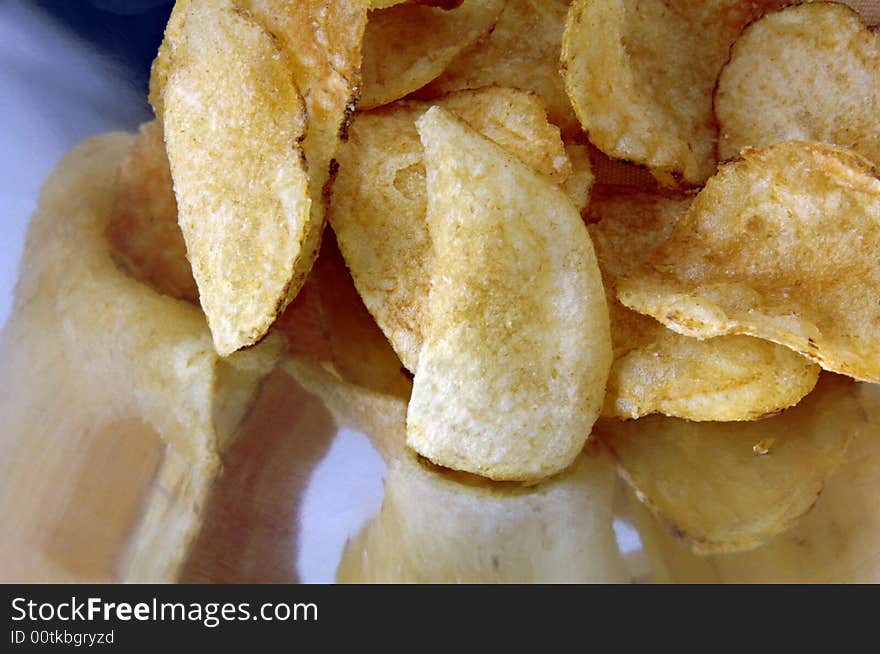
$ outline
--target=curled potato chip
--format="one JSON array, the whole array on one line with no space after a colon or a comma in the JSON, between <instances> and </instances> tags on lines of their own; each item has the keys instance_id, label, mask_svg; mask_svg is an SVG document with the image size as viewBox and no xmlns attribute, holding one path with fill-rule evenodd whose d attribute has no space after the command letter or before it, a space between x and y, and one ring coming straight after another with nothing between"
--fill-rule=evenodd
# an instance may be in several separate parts
<instances>
[{"instance_id":1,"label":"curled potato chip","mask_svg":"<svg viewBox=\"0 0 880 654\"><path fill-rule=\"evenodd\" d=\"M604 421L597 423L595 434L611 449L619 464L620 473L646 505L677 537L687 542L695 552L704 554L752 549L791 526L814 505L829 474L844 460L847 444L866 430L867 423L858 398L858 384L842 377L828 374L821 377L814 391L799 404L781 414L758 421L730 423L697 423L674 418L654 416L628 422Z\"/></svg>"},{"instance_id":2,"label":"curled potato chip","mask_svg":"<svg viewBox=\"0 0 880 654\"><path fill-rule=\"evenodd\" d=\"M593 144L608 155L646 165L665 186L676 186L680 180L689 185L699 185L714 173L717 134L712 111L712 91L730 47L744 26L759 15L759 4L750 0L713 0L709 2L646 0L574 0L568 14L562 48L562 71L566 90L581 124Z\"/></svg>"},{"instance_id":3,"label":"curled potato chip","mask_svg":"<svg viewBox=\"0 0 880 654\"><path fill-rule=\"evenodd\" d=\"M118 269L106 233L113 209L117 167L137 150L130 135L110 134L91 139L68 153L45 184L30 229L13 311L0 339L0 377L4 391L0 396L0 515L5 526L0 538L0 577L30 582L64 581L174 581L200 528L205 500L220 469L220 458L247 409L260 380L276 364L281 339L270 338L258 346L221 360L214 351L203 314L193 305L159 293Z\"/></svg>"},{"instance_id":4,"label":"curled potato chip","mask_svg":"<svg viewBox=\"0 0 880 654\"><path fill-rule=\"evenodd\" d=\"M793 528L775 537L762 546L751 551L701 557L695 555L666 533L648 516L638 516L637 525L657 582L713 583L880 583L880 436L880 396L877 385L859 384L859 396L870 426L848 446L845 462L830 475L814 508L800 519ZM841 412L837 417L841 422L849 420L862 421L862 416Z\"/></svg>"},{"instance_id":5,"label":"curled potato chip","mask_svg":"<svg viewBox=\"0 0 880 654\"><path fill-rule=\"evenodd\" d=\"M169 165L164 143L162 125L157 120L143 124L120 168L115 201L108 228L108 236L115 249L115 254L135 277L149 284L164 294L198 303L198 292L186 254L186 246L178 223L177 208Z\"/></svg>"},{"instance_id":6,"label":"curled potato chip","mask_svg":"<svg viewBox=\"0 0 880 654\"><path fill-rule=\"evenodd\" d=\"M564 135L580 133L580 125L566 93L559 69L559 56L565 20L569 4L568 0L509 0L488 38L480 41L456 57L440 76L419 92L420 97L428 98L440 96L453 91L490 85L496 85L516 88L537 93L545 101L551 122L559 126Z\"/></svg>"},{"instance_id":7,"label":"curled potato chip","mask_svg":"<svg viewBox=\"0 0 880 654\"><path fill-rule=\"evenodd\" d=\"M642 266L626 275L618 284L618 297L626 306L652 316L682 334L703 338L727 334L748 334L784 345L813 360L825 369L867 381L880 382L880 307L875 300L880 282L876 253L880 248L880 180L869 162L849 150L816 143L786 142L761 150L747 150L743 160L723 166L696 198L686 215L677 223L669 239Z\"/></svg>"},{"instance_id":8,"label":"curled potato chip","mask_svg":"<svg viewBox=\"0 0 880 654\"><path fill-rule=\"evenodd\" d=\"M614 359L607 387L603 416L633 419L656 412L698 421L751 420L794 405L815 386L820 368L789 348L748 336L726 336L702 340L680 335L653 319L628 309L617 301L614 292L618 278L645 260L657 246L664 242L690 203L690 199L605 188L591 199L589 228L606 286L611 318Z\"/></svg>"},{"instance_id":9,"label":"curled potato chip","mask_svg":"<svg viewBox=\"0 0 880 654\"><path fill-rule=\"evenodd\" d=\"M734 158L746 146L762 147L786 140L823 141L847 147L880 165L880 37L866 26L855 11L841 4L818 2L794 6L766 16L749 26L733 46L729 61L721 71L715 95L715 110L720 129L719 154L722 159Z\"/></svg>"},{"instance_id":10,"label":"curled potato chip","mask_svg":"<svg viewBox=\"0 0 880 654\"><path fill-rule=\"evenodd\" d=\"M305 132L303 103L274 39L230 2L201 2L193 0L186 16L183 43L177 46L164 94L165 136L178 205L179 219L193 271L217 351L223 356L261 339L287 301L295 270L311 239L309 180L298 144Z\"/></svg>"},{"instance_id":11,"label":"curled potato chip","mask_svg":"<svg viewBox=\"0 0 880 654\"><path fill-rule=\"evenodd\" d=\"M385 482L385 495L380 514L346 545L337 573L337 581L345 583L499 583L628 582L612 528L613 468L605 457L591 452L580 455L571 469L538 486L527 488L514 484L493 482L423 464L413 456L403 456L391 463Z\"/></svg>"},{"instance_id":12,"label":"curled potato chip","mask_svg":"<svg viewBox=\"0 0 880 654\"><path fill-rule=\"evenodd\" d=\"M427 299L434 262L425 216L427 198L423 150L414 122L432 103L400 102L389 107L356 115L349 130L349 141L342 146L338 156L339 168L332 190L328 218L363 301L391 343L406 367L414 372L427 323ZM511 89L487 88L451 94L433 102L457 114L472 126L539 171L558 181L571 179L571 167L557 129L548 123L541 103L531 95ZM583 163L579 162L581 184L587 184ZM573 179L571 194L584 193Z\"/></svg>"},{"instance_id":13,"label":"curled potato chip","mask_svg":"<svg viewBox=\"0 0 880 654\"><path fill-rule=\"evenodd\" d=\"M428 303L430 328L422 345L407 416L407 444L434 463L496 479L533 480L552 475L570 464L582 448L600 408L611 359L608 313L599 271L587 230L570 200L549 179L519 161L440 107L433 107L416 122L425 150L428 196L427 220L436 261Z\"/></svg>"},{"instance_id":14,"label":"curled potato chip","mask_svg":"<svg viewBox=\"0 0 880 654\"><path fill-rule=\"evenodd\" d=\"M406 3L370 12L363 43L363 88L359 107L363 109L374 108L394 101L420 88L438 76L458 54L489 33L504 7L504 0L464 0L459 7L450 10L411 3Z\"/></svg>"},{"instance_id":15,"label":"curled potato chip","mask_svg":"<svg viewBox=\"0 0 880 654\"><path fill-rule=\"evenodd\" d=\"M330 177L332 161L358 99L358 89L361 83L361 49L367 18L367 7L363 1L339 0L242 0L253 16L279 42L298 89L304 98L309 127L301 144L308 167L311 203L309 221L288 292L288 302L298 292L317 255L325 217L324 188Z\"/></svg>"}]
</instances>

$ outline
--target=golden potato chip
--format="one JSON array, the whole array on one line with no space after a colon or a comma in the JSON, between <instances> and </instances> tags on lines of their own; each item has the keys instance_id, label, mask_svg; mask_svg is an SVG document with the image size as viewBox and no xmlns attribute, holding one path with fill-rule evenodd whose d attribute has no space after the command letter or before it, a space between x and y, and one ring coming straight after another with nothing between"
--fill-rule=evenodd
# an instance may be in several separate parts
<instances>
[{"instance_id":1,"label":"golden potato chip","mask_svg":"<svg viewBox=\"0 0 880 654\"><path fill-rule=\"evenodd\" d=\"M169 165L164 143L162 125L157 120L143 124L120 168L113 211L109 222L108 236L115 249L115 254L131 274L165 294L198 303L198 292L186 254L186 246L178 223L177 208Z\"/></svg>"},{"instance_id":2,"label":"golden potato chip","mask_svg":"<svg viewBox=\"0 0 880 654\"><path fill-rule=\"evenodd\" d=\"M612 497L615 479L607 458L593 453L582 453L570 470L536 487L526 488L516 484L493 482L423 464L412 456L404 456L392 463L385 481L385 496L380 514L346 545L337 573L337 581L345 583L502 583L629 582L612 529Z\"/></svg>"},{"instance_id":3,"label":"golden potato chip","mask_svg":"<svg viewBox=\"0 0 880 654\"><path fill-rule=\"evenodd\" d=\"M816 502L827 476L843 461L848 442L868 428L858 397L858 384L840 376L824 374L814 391L796 406L776 416L752 422L722 423L699 423L673 418L653 416L634 421L599 421L594 432L610 448L618 462L620 473L641 499L675 536L687 542L695 552L706 554L751 549L788 528ZM769 444L767 454L756 453L754 446L760 443Z\"/></svg>"},{"instance_id":4,"label":"golden potato chip","mask_svg":"<svg viewBox=\"0 0 880 654\"><path fill-rule=\"evenodd\" d=\"M427 197L423 157L424 151L415 127L415 120L430 107L431 103L399 102L389 107L356 115L349 130L349 141L342 146L338 155L339 169L333 186L328 218L361 297L407 368L414 372L427 322L427 300L433 266L433 256L425 217ZM556 128L548 123L541 103L529 94L511 89L486 88L452 94L433 102L457 114L473 127L539 171L559 181L570 179L571 166ZM572 194L583 193L572 179ZM581 185L586 183L585 173L580 171Z\"/></svg>"},{"instance_id":5,"label":"golden potato chip","mask_svg":"<svg viewBox=\"0 0 880 654\"><path fill-rule=\"evenodd\" d=\"M420 353L407 418L407 444L434 463L496 479L534 480L554 474L571 463L582 448L600 408L611 359L608 312L598 267L587 230L571 201L549 179L524 164L440 107L433 107L416 122L425 150L428 196L427 220L436 261L428 303L430 326Z\"/></svg>"},{"instance_id":6,"label":"golden potato chip","mask_svg":"<svg viewBox=\"0 0 880 654\"><path fill-rule=\"evenodd\" d=\"M5 526L0 541L1 577L26 581L174 581L201 524L203 503L220 469L220 458L247 409L260 379L271 370L278 358L281 339L273 339L222 360L215 354L205 320L197 306L161 294L118 269L106 234L115 201L117 169L133 151L131 135L113 134L90 139L70 152L47 181L31 224L13 312L0 340L0 425L0 515Z\"/></svg>"},{"instance_id":7,"label":"golden potato chip","mask_svg":"<svg viewBox=\"0 0 880 654\"><path fill-rule=\"evenodd\" d=\"M363 42L363 88L359 107L363 109L373 108L392 102L420 88L438 76L458 54L488 34L494 25L504 6L504 0L464 0L458 8L449 10L422 5L406 3L370 12Z\"/></svg>"},{"instance_id":8,"label":"golden potato chip","mask_svg":"<svg viewBox=\"0 0 880 654\"><path fill-rule=\"evenodd\" d=\"M759 3L748 0L712 0L704 3L685 0L574 0L568 14L562 48L562 73L569 98L584 130L588 132L591 142L608 155L646 165L664 185L699 185L714 173L717 134L712 111L712 90L730 47L744 26L759 15Z\"/></svg>"},{"instance_id":9,"label":"golden potato chip","mask_svg":"<svg viewBox=\"0 0 880 654\"><path fill-rule=\"evenodd\" d=\"M724 165L696 198L667 241L641 266L618 282L618 297L626 306L652 316L682 334L703 338L727 334L747 334L782 344L817 362L822 368L867 381L880 382L880 306L875 299L880 282L876 253L880 250L880 181L870 162L843 148L815 143L786 142L761 150L747 150L742 161Z\"/></svg>"},{"instance_id":10,"label":"golden potato chip","mask_svg":"<svg viewBox=\"0 0 880 654\"><path fill-rule=\"evenodd\" d=\"M800 519L797 525L752 551L702 557L695 555L666 533L648 516L636 520L639 532L652 566L655 579L660 582L713 583L880 583L880 436L880 396L877 385L860 384L860 398L868 416L869 426L848 448L845 462L830 475L814 508ZM862 416L840 412L838 420L862 420Z\"/></svg>"},{"instance_id":11,"label":"golden potato chip","mask_svg":"<svg viewBox=\"0 0 880 654\"><path fill-rule=\"evenodd\" d=\"M640 264L665 240L690 203L690 198L616 190L606 187L593 196L590 207L589 228L605 283L611 318L614 358L607 386L602 416L635 419L655 412L697 421L751 420L794 405L814 387L819 375L819 367L788 348L748 336L725 336L704 340L679 335L653 319L626 308L615 299L616 281L632 268Z\"/></svg>"},{"instance_id":12,"label":"golden potato chip","mask_svg":"<svg viewBox=\"0 0 880 654\"><path fill-rule=\"evenodd\" d=\"M565 136L580 133L580 125L566 93L559 69L559 57L565 20L569 5L568 0L509 0L489 36L458 55L440 76L419 92L419 96L427 99L458 90L493 85L511 87L537 93L546 103L550 121L559 126Z\"/></svg>"},{"instance_id":13,"label":"golden potato chip","mask_svg":"<svg viewBox=\"0 0 880 654\"><path fill-rule=\"evenodd\" d=\"M184 39L184 25L191 0L176 0L165 28L163 41L160 45L157 55L152 64L149 85L148 101L154 109L154 113L158 120L162 121L164 109L164 93L172 63L177 47Z\"/></svg>"},{"instance_id":14,"label":"golden potato chip","mask_svg":"<svg viewBox=\"0 0 880 654\"><path fill-rule=\"evenodd\" d=\"M856 12L841 4L818 2L794 6L766 16L748 27L732 48L730 60L721 72L715 96L715 110L720 129L719 154L722 159L734 158L746 146L762 147L786 140L822 141L847 147L880 165L880 37L866 26Z\"/></svg>"},{"instance_id":15,"label":"golden potato chip","mask_svg":"<svg viewBox=\"0 0 880 654\"><path fill-rule=\"evenodd\" d=\"M330 177L331 163L358 99L358 90L361 84L361 49L367 18L367 6L362 0L303 0L242 0L255 19L276 38L284 53L297 87L304 99L309 126L301 145L308 167L311 204L309 222L304 231L304 239L288 291L287 302L297 294L317 255L325 218L324 187Z\"/></svg>"},{"instance_id":16,"label":"golden potato chip","mask_svg":"<svg viewBox=\"0 0 880 654\"><path fill-rule=\"evenodd\" d=\"M164 95L164 119L166 142L178 204L179 219L193 271L217 351L223 356L260 340L285 304L299 258L306 255L311 236L309 180L298 143L306 131L302 100L273 38L228 2L203 2L192 0L184 25L185 39L177 47Z\"/></svg>"}]
</instances>

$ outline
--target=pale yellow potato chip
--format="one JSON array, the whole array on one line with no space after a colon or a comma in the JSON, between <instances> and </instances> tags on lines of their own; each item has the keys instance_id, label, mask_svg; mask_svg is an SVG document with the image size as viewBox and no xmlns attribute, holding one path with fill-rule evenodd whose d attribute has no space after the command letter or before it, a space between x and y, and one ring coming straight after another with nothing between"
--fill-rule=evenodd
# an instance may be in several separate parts
<instances>
[{"instance_id":1,"label":"pale yellow potato chip","mask_svg":"<svg viewBox=\"0 0 880 654\"><path fill-rule=\"evenodd\" d=\"M160 121L143 124L120 168L113 211L108 225L108 237L113 245L116 256L134 277L149 284L164 294L198 303L198 292L186 254L186 246L178 222L177 207Z\"/></svg>"},{"instance_id":2,"label":"pale yellow potato chip","mask_svg":"<svg viewBox=\"0 0 880 654\"><path fill-rule=\"evenodd\" d=\"M184 38L184 24L191 0L176 0L165 28L163 40L160 45L157 55L152 64L149 85L148 101L154 109L154 113L158 120L162 120L164 109L164 93L169 73L176 50Z\"/></svg>"},{"instance_id":3,"label":"pale yellow potato chip","mask_svg":"<svg viewBox=\"0 0 880 654\"><path fill-rule=\"evenodd\" d=\"M440 76L419 92L419 96L426 99L440 96L453 91L490 85L507 86L537 93L546 104L550 121L559 126L565 136L580 133L580 125L566 93L559 69L559 58L565 20L569 5L569 0L509 0L489 36L457 56Z\"/></svg>"},{"instance_id":4,"label":"pale yellow potato chip","mask_svg":"<svg viewBox=\"0 0 880 654\"><path fill-rule=\"evenodd\" d=\"M0 425L0 513L4 526L0 539L0 579L28 582L172 582L176 579L202 523L204 503L221 468L221 456L234 435L260 380L276 364L281 342L275 338L222 360L214 351L204 317L195 305L163 295L119 269L106 234L116 195L117 169L132 152L132 135L112 134L90 139L67 154L45 184L30 227L13 310L0 339Z\"/></svg>"},{"instance_id":5,"label":"pale yellow potato chip","mask_svg":"<svg viewBox=\"0 0 880 654\"><path fill-rule=\"evenodd\" d=\"M650 510L677 537L687 542L694 551L705 554L753 549L790 526L813 506L829 474L844 460L847 443L865 432L868 426L858 398L858 384L842 377L825 373L813 392L796 406L776 416L752 422L722 423L699 423L673 418L654 416L627 422L604 420L596 424L595 434L610 448L618 462L620 473Z\"/></svg>"},{"instance_id":6,"label":"pale yellow potato chip","mask_svg":"<svg viewBox=\"0 0 880 654\"><path fill-rule=\"evenodd\" d=\"M777 344L747 336L725 336L703 340L680 335L653 319L626 308L615 299L616 280L646 259L654 249L664 242L691 202L690 198L635 192L605 187L593 196L590 207L589 228L605 283L611 318L614 360L608 382L602 416L635 419L655 412L697 421L751 420L794 405L814 387L819 375L819 367L797 353Z\"/></svg>"},{"instance_id":7,"label":"pale yellow potato chip","mask_svg":"<svg viewBox=\"0 0 880 654\"><path fill-rule=\"evenodd\" d=\"M497 479L534 480L549 476L569 466L582 448L600 409L611 359L608 313L601 278L589 235L575 207L560 188L440 107L433 107L416 122L425 150L428 196L427 220L436 262L432 276L428 307L430 328L420 351L407 417L407 444L437 464Z\"/></svg>"},{"instance_id":8,"label":"pale yellow potato chip","mask_svg":"<svg viewBox=\"0 0 880 654\"><path fill-rule=\"evenodd\" d=\"M349 131L349 141L341 147L338 157L339 166L327 215L361 297L408 370L415 371L427 323L427 299L434 262L425 216L427 198L423 150L414 122L432 103L400 102L386 108L356 115ZM540 172L566 184L570 179L572 195L584 193L571 174L571 165L556 127L548 124L541 103L531 95L511 89L488 88L451 94L433 102L457 114L473 127ZM580 185L587 184L583 161L578 160Z\"/></svg>"},{"instance_id":9,"label":"pale yellow potato chip","mask_svg":"<svg viewBox=\"0 0 880 654\"><path fill-rule=\"evenodd\" d=\"M847 147L880 165L880 37L867 27L856 12L841 4L818 2L794 6L766 16L749 26L733 46L729 61L721 72L715 94L715 111L720 128L719 154L722 159L732 159L746 146L762 147L786 140L822 141Z\"/></svg>"},{"instance_id":10,"label":"pale yellow potato chip","mask_svg":"<svg viewBox=\"0 0 880 654\"><path fill-rule=\"evenodd\" d=\"M612 529L612 500L615 478L607 457L591 452L581 454L571 469L537 487L525 488L517 484L493 482L431 466L407 455L391 462L385 482L385 496L380 514L346 545L336 576L341 583L624 583L629 582Z\"/></svg>"},{"instance_id":11,"label":"pale yellow potato chip","mask_svg":"<svg viewBox=\"0 0 880 654\"><path fill-rule=\"evenodd\" d=\"M830 475L814 508L800 519L794 527L752 551L702 557L695 555L669 535L649 516L637 515L636 523L652 568L654 580L661 582L712 583L880 583L880 391L880 386L859 384L860 399L870 425L848 448L845 462ZM864 420L862 415L841 411L836 415L839 422Z\"/></svg>"},{"instance_id":12,"label":"pale yellow potato chip","mask_svg":"<svg viewBox=\"0 0 880 654\"><path fill-rule=\"evenodd\" d=\"M700 185L714 173L717 133L712 110L712 91L730 47L744 26L760 14L759 3L748 0L712 0L704 3L685 0L574 0L569 10L562 46L562 73L569 98L584 130L589 134L591 142L608 155L645 165L665 185Z\"/></svg>"},{"instance_id":13,"label":"pale yellow potato chip","mask_svg":"<svg viewBox=\"0 0 880 654\"><path fill-rule=\"evenodd\" d=\"M165 136L178 205L179 219L200 297L217 350L222 356L261 340L285 304L300 258L307 256L313 228L310 210L309 181L299 144L306 128L302 101L274 39L230 2L192 1L186 16L183 43L177 46L164 94Z\"/></svg>"},{"instance_id":14,"label":"pale yellow potato chip","mask_svg":"<svg viewBox=\"0 0 880 654\"><path fill-rule=\"evenodd\" d=\"M363 109L374 108L394 101L420 88L438 76L458 54L488 34L497 20L505 4L504 0L464 0L459 7L449 10L417 4L406 3L370 12L363 43L363 86L359 107Z\"/></svg>"},{"instance_id":15,"label":"pale yellow potato chip","mask_svg":"<svg viewBox=\"0 0 880 654\"><path fill-rule=\"evenodd\" d=\"M727 164L710 180L664 244L653 253L647 262L618 281L618 297L626 306L652 316L682 334L703 338L728 334L749 334L784 345L813 360L825 369L866 381L880 382L880 307L875 300L880 281L876 252L880 251L880 180L873 165L849 150L818 143L786 142L760 150L745 151L742 161Z\"/></svg>"}]
</instances>

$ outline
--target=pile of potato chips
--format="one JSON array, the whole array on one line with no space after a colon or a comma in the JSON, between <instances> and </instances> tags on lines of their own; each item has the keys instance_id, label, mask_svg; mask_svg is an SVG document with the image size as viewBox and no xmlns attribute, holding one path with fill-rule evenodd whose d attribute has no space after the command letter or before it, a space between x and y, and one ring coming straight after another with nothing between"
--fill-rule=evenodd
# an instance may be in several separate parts
<instances>
[{"instance_id":1,"label":"pile of potato chips","mask_svg":"<svg viewBox=\"0 0 880 654\"><path fill-rule=\"evenodd\" d=\"M157 120L141 128L122 164L107 232L117 263L162 294L201 305L217 354L227 358L280 332L287 343L280 367L344 421L368 433L391 466L382 513L345 549L340 580L511 581L626 579L611 531L614 466L649 512L696 554L712 556L755 549L799 523L851 451L875 451L880 412L873 388L880 377L880 37L865 17L845 5L817 2L789 6L777 0L467 0L449 1L283 0L178 0L152 71L150 94ZM660 545L648 552L674 569Z\"/></svg>"}]
</instances>

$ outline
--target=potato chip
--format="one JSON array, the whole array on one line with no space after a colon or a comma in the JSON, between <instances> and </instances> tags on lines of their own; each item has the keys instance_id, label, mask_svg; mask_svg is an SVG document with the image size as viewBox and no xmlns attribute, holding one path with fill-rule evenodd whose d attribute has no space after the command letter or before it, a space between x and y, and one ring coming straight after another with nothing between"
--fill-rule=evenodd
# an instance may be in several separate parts
<instances>
[{"instance_id":1,"label":"potato chip","mask_svg":"<svg viewBox=\"0 0 880 654\"><path fill-rule=\"evenodd\" d=\"M880 37L866 26L856 12L841 4L818 2L794 6L766 16L748 27L732 49L729 63L721 71L715 96L715 110L720 129L719 154L722 159L734 158L746 146L762 147L786 140L822 141L847 147L880 165Z\"/></svg>"},{"instance_id":2,"label":"potato chip","mask_svg":"<svg viewBox=\"0 0 880 654\"><path fill-rule=\"evenodd\" d=\"M380 514L346 545L337 573L337 581L345 583L503 583L628 582L612 528L613 469L606 457L589 453L581 454L571 469L537 487L525 488L516 484L492 482L422 463L412 456L404 456L392 463L385 481L385 496Z\"/></svg>"},{"instance_id":3,"label":"potato chip","mask_svg":"<svg viewBox=\"0 0 880 654\"><path fill-rule=\"evenodd\" d=\"M358 99L358 90L361 83L361 48L367 20L367 7L363 1L339 0L242 0L255 19L276 38L284 53L297 87L304 99L309 128L301 144L308 166L311 203L309 222L304 231L304 239L288 292L287 302L291 300L299 290L317 255L325 218L324 187L331 175L331 163Z\"/></svg>"},{"instance_id":4,"label":"potato chip","mask_svg":"<svg viewBox=\"0 0 880 654\"><path fill-rule=\"evenodd\" d=\"M308 179L298 142L305 133L304 105L273 38L228 2L201 2L193 0L186 18L184 42L178 46L165 91L164 125L181 226L201 300L218 354L225 355L260 340L285 304L300 256L307 256L311 229Z\"/></svg>"},{"instance_id":5,"label":"potato chip","mask_svg":"<svg viewBox=\"0 0 880 654\"><path fill-rule=\"evenodd\" d=\"M177 219L177 208L169 165L164 143L162 125L157 120L142 125L120 169L115 202L108 229L108 236L115 249L115 254L131 274L164 294L198 303L198 292L186 254L186 247Z\"/></svg>"},{"instance_id":6,"label":"potato chip","mask_svg":"<svg viewBox=\"0 0 880 654\"><path fill-rule=\"evenodd\" d=\"M249 350L221 360L214 351L205 319L197 307L161 294L118 269L106 233L114 204L117 167L133 152L131 135L111 134L88 140L66 155L44 187L29 233L13 312L0 340L0 374L4 391L0 396L0 515L5 526L0 541L1 578L28 581L174 581L201 524L203 504L220 469L220 458L246 411L260 379L273 368L280 350L280 339L271 338Z\"/></svg>"},{"instance_id":7,"label":"potato chip","mask_svg":"<svg viewBox=\"0 0 880 654\"><path fill-rule=\"evenodd\" d=\"M433 107L416 122L425 150L428 196L427 220L436 261L428 303L430 328L422 345L407 417L407 444L434 463L496 479L534 480L554 474L571 463L582 448L601 405L611 357L607 307L598 267L587 230L570 200L548 178L525 165L440 107Z\"/></svg>"},{"instance_id":8,"label":"potato chip","mask_svg":"<svg viewBox=\"0 0 880 654\"><path fill-rule=\"evenodd\" d=\"M653 416L634 421L599 421L594 433L609 447L619 463L619 471L641 499L675 536L687 542L695 552L704 554L752 549L790 527L815 504L827 476L843 461L848 443L868 428L858 398L858 385L845 378L825 373L814 391L796 406L776 416L757 421L733 423L697 423L674 418ZM753 447L759 443L771 443L767 455L756 453Z\"/></svg>"},{"instance_id":9,"label":"potato chip","mask_svg":"<svg viewBox=\"0 0 880 654\"><path fill-rule=\"evenodd\" d=\"M451 10L407 3L370 12L363 43L363 88L359 107L363 109L373 108L392 102L420 88L441 74L456 56L490 32L504 7L504 0L464 0L459 7Z\"/></svg>"},{"instance_id":10,"label":"potato chip","mask_svg":"<svg viewBox=\"0 0 880 654\"><path fill-rule=\"evenodd\" d=\"M748 0L715 0L697 3L686 0L574 0L569 11L562 45L562 72L567 92L582 126L593 144L610 156L646 165L665 186L699 185L714 173L717 134L712 111L712 91L730 46L745 25L759 15L759 3Z\"/></svg>"},{"instance_id":11,"label":"potato chip","mask_svg":"<svg viewBox=\"0 0 880 654\"><path fill-rule=\"evenodd\" d=\"M814 143L786 142L761 150L746 150L743 160L722 166L720 172L708 182L666 242L641 267L625 276L618 284L618 297L626 306L652 316L678 332L700 338L729 334L748 334L782 344L817 362L825 369L867 381L880 381L880 312L876 299L880 276L876 255L880 245L880 180L870 163L852 152L833 146Z\"/></svg>"},{"instance_id":12,"label":"potato chip","mask_svg":"<svg viewBox=\"0 0 880 654\"><path fill-rule=\"evenodd\" d=\"M614 292L618 279L649 256L652 251L665 240L691 202L689 198L615 190L606 188L591 198L589 228L605 283L611 318L614 359L607 386L603 416L634 419L654 412L699 421L751 420L794 405L814 387L819 375L819 367L798 354L782 346L748 336L724 336L702 341L675 333L653 319L626 308L617 301Z\"/></svg>"},{"instance_id":13,"label":"potato chip","mask_svg":"<svg viewBox=\"0 0 880 654\"><path fill-rule=\"evenodd\" d=\"M407 368L414 372L427 322L427 300L433 266L433 256L425 218L427 198L422 146L415 127L415 120L430 107L430 103L399 102L390 107L356 115L349 130L349 141L341 147L338 157L339 169L333 188L328 217L361 297ZM510 89L486 88L452 94L433 102L457 114L472 126L536 169L560 181L570 179L571 166L556 127L548 125L542 104L531 95ZM583 193L573 179L571 193ZM586 184L586 172L580 172L581 184Z\"/></svg>"},{"instance_id":14,"label":"potato chip","mask_svg":"<svg viewBox=\"0 0 880 654\"><path fill-rule=\"evenodd\" d=\"M800 519L797 525L753 551L704 557L696 556L667 534L649 517L637 520L639 532L652 565L655 579L660 582L713 583L880 583L880 449L880 396L876 385L860 384L859 392L870 425L848 448L845 462L830 475L814 508ZM837 420L863 420L862 416L841 412Z\"/></svg>"},{"instance_id":15,"label":"potato chip","mask_svg":"<svg viewBox=\"0 0 880 654\"><path fill-rule=\"evenodd\" d=\"M419 96L427 99L458 90L493 85L511 87L537 93L546 103L550 120L560 128L565 136L580 133L580 125L566 93L559 69L559 56L564 25L569 4L568 0L509 0L490 35L456 57L440 76L419 92Z\"/></svg>"}]
</instances>

